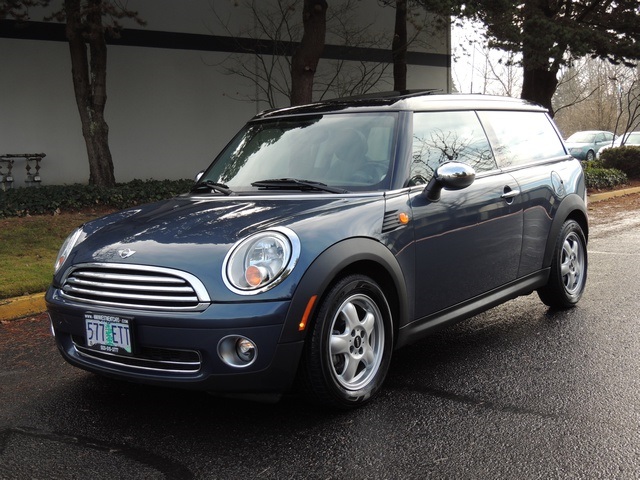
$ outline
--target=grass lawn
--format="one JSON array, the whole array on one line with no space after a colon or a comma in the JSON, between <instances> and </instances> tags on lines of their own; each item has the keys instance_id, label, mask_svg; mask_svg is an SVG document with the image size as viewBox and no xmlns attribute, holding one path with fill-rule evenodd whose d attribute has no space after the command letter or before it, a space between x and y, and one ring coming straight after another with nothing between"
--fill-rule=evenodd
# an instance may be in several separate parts
<instances>
[{"instance_id":1,"label":"grass lawn","mask_svg":"<svg viewBox=\"0 0 640 480\"><path fill-rule=\"evenodd\" d=\"M52 278L54 263L59 249L67 235L76 227L102 214L97 212L71 213L52 216L38 216L0 219L0 299L7 298L45 291Z\"/></svg>"},{"instance_id":2,"label":"grass lawn","mask_svg":"<svg viewBox=\"0 0 640 480\"><path fill-rule=\"evenodd\" d=\"M107 209L98 209L75 213L65 213L58 215L40 215L28 217L0 219L0 300L7 298L45 291L52 278L54 264L58 251L64 240L77 226L112 211ZM609 221L611 216L619 209L626 211L640 209L640 195L634 194L604 202L589 204L589 212L592 224ZM640 186L639 180L630 186Z\"/></svg>"}]
</instances>

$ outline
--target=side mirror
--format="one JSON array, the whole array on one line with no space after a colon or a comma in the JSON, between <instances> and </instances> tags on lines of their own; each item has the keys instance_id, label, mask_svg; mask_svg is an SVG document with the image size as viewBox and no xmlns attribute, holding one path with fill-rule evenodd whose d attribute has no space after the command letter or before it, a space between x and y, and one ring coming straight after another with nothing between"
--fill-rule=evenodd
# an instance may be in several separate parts
<instances>
[{"instance_id":1,"label":"side mirror","mask_svg":"<svg viewBox=\"0 0 640 480\"><path fill-rule=\"evenodd\" d=\"M436 169L433 176L422 193L429 201L436 202L440 200L440 195L443 188L446 190L458 190L463 189L469 186L474 182L476 174L474 169L469 165L457 162L447 162Z\"/></svg>"},{"instance_id":2,"label":"side mirror","mask_svg":"<svg viewBox=\"0 0 640 480\"><path fill-rule=\"evenodd\" d=\"M195 183L198 183L204 174L204 170L203 170L199 172L198 172L195 177Z\"/></svg>"}]
</instances>

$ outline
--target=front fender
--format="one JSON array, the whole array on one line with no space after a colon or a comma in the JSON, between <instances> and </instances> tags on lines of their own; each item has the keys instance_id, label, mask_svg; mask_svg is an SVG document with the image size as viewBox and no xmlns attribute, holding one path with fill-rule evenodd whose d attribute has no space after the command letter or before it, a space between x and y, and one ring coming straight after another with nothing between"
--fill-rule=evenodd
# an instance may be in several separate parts
<instances>
[{"instance_id":1,"label":"front fender","mask_svg":"<svg viewBox=\"0 0 640 480\"><path fill-rule=\"evenodd\" d=\"M330 285L338 278L348 273L361 273L369 275L377 281L387 296L392 309L394 316L394 329L405 323L410 314L408 290L403 272L395 256L382 243L370 238L352 238L340 242L332 246L319 255L307 270L296 288L286 319L281 338L282 343L299 341L305 338L306 332L310 330L312 322L311 320L302 332L298 329L311 298L317 296L308 318L313 319L316 311Z\"/></svg>"}]
</instances>

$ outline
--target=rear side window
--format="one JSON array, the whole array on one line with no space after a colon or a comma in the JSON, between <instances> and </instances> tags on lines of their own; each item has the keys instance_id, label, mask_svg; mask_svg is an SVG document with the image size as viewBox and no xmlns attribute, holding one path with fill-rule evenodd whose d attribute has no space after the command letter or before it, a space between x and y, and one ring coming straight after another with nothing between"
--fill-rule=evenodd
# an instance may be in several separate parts
<instances>
[{"instance_id":1,"label":"rear side window","mask_svg":"<svg viewBox=\"0 0 640 480\"><path fill-rule=\"evenodd\" d=\"M478 113L484 125L491 141L496 158L499 167L504 168L515 167L529 163L555 157L566 155L563 145L548 116L543 112L501 111L482 111Z\"/></svg>"},{"instance_id":2,"label":"rear side window","mask_svg":"<svg viewBox=\"0 0 640 480\"><path fill-rule=\"evenodd\" d=\"M435 171L441 164L451 161L465 163L471 166L478 172L494 170L497 168L489 142L476 114L472 111L462 111L460 112L415 112L413 122L413 137L410 185L417 185L426 183L432 178Z\"/></svg>"}]
</instances>

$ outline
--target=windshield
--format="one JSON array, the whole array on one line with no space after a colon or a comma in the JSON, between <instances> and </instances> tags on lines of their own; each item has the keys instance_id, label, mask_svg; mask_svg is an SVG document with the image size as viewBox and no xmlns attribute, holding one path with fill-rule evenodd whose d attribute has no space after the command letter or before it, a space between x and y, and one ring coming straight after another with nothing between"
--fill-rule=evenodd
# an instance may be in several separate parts
<instances>
[{"instance_id":1,"label":"windshield","mask_svg":"<svg viewBox=\"0 0 640 480\"><path fill-rule=\"evenodd\" d=\"M297 188L303 190L313 188L313 183L338 188L344 191L383 190L389 188L397 117L397 113L333 114L274 119L249 123L216 159L205 173L201 180L223 185L236 192Z\"/></svg>"},{"instance_id":2,"label":"windshield","mask_svg":"<svg viewBox=\"0 0 640 480\"><path fill-rule=\"evenodd\" d=\"M595 139L595 134L591 133L583 132L577 132L572 135L565 141L568 143L593 143Z\"/></svg>"}]
</instances>

